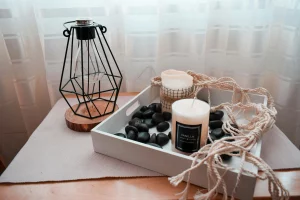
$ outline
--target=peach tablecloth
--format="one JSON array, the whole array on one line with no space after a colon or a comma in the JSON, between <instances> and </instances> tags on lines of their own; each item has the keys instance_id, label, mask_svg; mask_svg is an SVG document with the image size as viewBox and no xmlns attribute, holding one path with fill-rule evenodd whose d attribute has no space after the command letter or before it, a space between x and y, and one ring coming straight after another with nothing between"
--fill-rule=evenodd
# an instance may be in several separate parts
<instances>
[{"instance_id":1,"label":"peach tablecloth","mask_svg":"<svg viewBox=\"0 0 300 200\"><path fill-rule=\"evenodd\" d=\"M128 177L151 176L161 176L161 174L100 154L94 152L90 133L81 133L72 131L65 126L64 112L69 107L62 98L55 105L44 120L31 136L27 142L5 171L0 178L0 182L16 182L14 183L27 182L58 181L100 178L109 177ZM300 168L300 152L277 127L275 127L263 137L263 141L261 157L274 169ZM134 97L130 96L120 96L118 100L118 105L121 106ZM75 105L75 99L69 99ZM152 158L154 162L156 158Z\"/></svg>"}]
</instances>

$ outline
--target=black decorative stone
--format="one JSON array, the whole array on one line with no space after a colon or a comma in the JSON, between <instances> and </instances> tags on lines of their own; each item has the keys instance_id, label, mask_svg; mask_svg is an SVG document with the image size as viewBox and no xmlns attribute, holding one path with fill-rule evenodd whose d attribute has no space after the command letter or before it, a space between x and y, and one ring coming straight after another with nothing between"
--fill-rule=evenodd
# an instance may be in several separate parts
<instances>
[{"instance_id":1,"label":"black decorative stone","mask_svg":"<svg viewBox=\"0 0 300 200\"><path fill-rule=\"evenodd\" d=\"M136 140L137 138L138 133L137 135L137 133L131 130L127 133L127 138L132 140Z\"/></svg>"},{"instance_id":2,"label":"black decorative stone","mask_svg":"<svg viewBox=\"0 0 300 200\"><path fill-rule=\"evenodd\" d=\"M224 116L224 112L220 110L218 110L213 113L218 116L218 117L220 121L223 117Z\"/></svg>"},{"instance_id":3,"label":"black decorative stone","mask_svg":"<svg viewBox=\"0 0 300 200\"><path fill-rule=\"evenodd\" d=\"M114 135L121 137L126 138L126 135L122 133L115 133Z\"/></svg>"},{"instance_id":4,"label":"black decorative stone","mask_svg":"<svg viewBox=\"0 0 300 200\"><path fill-rule=\"evenodd\" d=\"M156 126L158 132L163 132L169 129L170 126L168 122L162 122L158 124L157 127Z\"/></svg>"},{"instance_id":5,"label":"black decorative stone","mask_svg":"<svg viewBox=\"0 0 300 200\"><path fill-rule=\"evenodd\" d=\"M153 103L149 105L148 108L149 109L153 110L154 112L161 113L162 111L162 107L161 103Z\"/></svg>"},{"instance_id":6,"label":"black decorative stone","mask_svg":"<svg viewBox=\"0 0 300 200\"><path fill-rule=\"evenodd\" d=\"M156 108L156 104L158 103L153 103L149 105L148 108L149 109L153 110L155 113Z\"/></svg>"},{"instance_id":7,"label":"black decorative stone","mask_svg":"<svg viewBox=\"0 0 300 200\"><path fill-rule=\"evenodd\" d=\"M128 122L129 125L134 126L136 127L138 124L143 123L143 119L138 118L134 118Z\"/></svg>"},{"instance_id":8,"label":"black decorative stone","mask_svg":"<svg viewBox=\"0 0 300 200\"><path fill-rule=\"evenodd\" d=\"M221 128L223 124L224 123L220 120L216 120L214 121L210 121L209 123L209 127L212 129Z\"/></svg>"},{"instance_id":9,"label":"black decorative stone","mask_svg":"<svg viewBox=\"0 0 300 200\"><path fill-rule=\"evenodd\" d=\"M154 113L154 111L150 109L149 109L144 112L143 113L143 118L152 118L152 116Z\"/></svg>"},{"instance_id":10,"label":"black decorative stone","mask_svg":"<svg viewBox=\"0 0 300 200\"><path fill-rule=\"evenodd\" d=\"M153 121L152 119L145 119L144 122L148 127L148 128L152 128L156 125Z\"/></svg>"},{"instance_id":11,"label":"black decorative stone","mask_svg":"<svg viewBox=\"0 0 300 200\"><path fill-rule=\"evenodd\" d=\"M221 120L224 115L224 112L220 110L218 110L212 113L210 113L210 115L209 120L212 121L217 120Z\"/></svg>"},{"instance_id":12,"label":"black decorative stone","mask_svg":"<svg viewBox=\"0 0 300 200\"><path fill-rule=\"evenodd\" d=\"M164 115L160 113L156 113L152 115L152 119L155 124L158 124L164 121L165 121L163 116Z\"/></svg>"},{"instance_id":13,"label":"black decorative stone","mask_svg":"<svg viewBox=\"0 0 300 200\"><path fill-rule=\"evenodd\" d=\"M210 135L214 135L216 139L219 139L225 135L224 130L223 132L222 128L215 128L217 129L213 129L210 134Z\"/></svg>"},{"instance_id":14,"label":"black decorative stone","mask_svg":"<svg viewBox=\"0 0 300 200\"><path fill-rule=\"evenodd\" d=\"M158 133L160 134L157 134L156 138L156 142L158 145L163 146L168 143L169 139L169 138L166 134L162 133Z\"/></svg>"},{"instance_id":15,"label":"black decorative stone","mask_svg":"<svg viewBox=\"0 0 300 200\"><path fill-rule=\"evenodd\" d=\"M169 112L163 112L163 114L162 114L165 121L167 121L171 120L172 116L173 115Z\"/></svg>"},{"instance_id":16,"label":"black decorative stone","mask_svg":"<svg viewBox=\"0 0 300 200\"><path fill-rule=\"evenodd\" d=\"M132 119L137 118L138 118L142 119L143 117L143 112L139 111L137 111L137 112L133 114Z\"/></svg>"},{"instance_id":17,"label":"black decorative stone","mask_svg":"<svg viewBox=\"0 0 300 200\"><path fill-rule=\"evenodd\" d=\"M148 132L149 130L148 126L144 123L140 123L142 124L138 124L137 127L138 131L141 132Z\"/></svg>"},{"instance_id":18,"label":"black decorative stone","mask_svg":"<svg viewBox=\"0 0 300 200\"><path fill-rule=\"evenodd\" d=\"M162 148L162 147L155 143L147 143L147 144L158 148Z\"/></svg>"},{"instance_id":19,"label":"black decorative stone","mask_svg":"<svg viewBox=\"0 0 300 200\"><path fill-rule=\"evenodd\" d=\"M156 137L157 138L155 133L153 133L150 138L149 143L156 143L156 139L157 141Z\"/></svg>"},{"instance_id":20,"label":"black decorative stone","mask_svg":"<svg viewBox=\"0 0 300 200\"><path fill-rule=\"evenodd\" d=\"M210 113L209 117L209 121L219 120L217 115L213 114L215 113Z\"/></svg>"},{"instance_id":21,"label":"black decorative stone","mask_svg":"<svg viewBox=\"0 0 300 200\"><path fill-rule=\"evenodd\" d=\"M141 112L145 112L148 108L147 106L142 106L140 109Z\"/></svg>"},{"instance_id":22,"label":"black decorative stone","mask_svg":"<svg viewBox=\"0 0 300 200\"><path fill-rule=\"evenodd\" d=\"M162 112L162 104L161 103L157 103L156 106L155 112L160 113Z\"/></svg>"},{"instance_id":23,"label":"black decorative stone","mask_svg":"<svg viewBox=\"0 0 300 200\"><path fill-rule=\"evenodd\" d=\"M173 138L172 137L171 130L168 134L169 139Z\"/></svg>"},{"instance_id":24,"label":"black decorative stone","mask_svg":"<svg viewBox=\"0 0 300 200\"><path fill-rule=\"evenodd\" d=\"M130 126L126 126L125 129L126 134L131 130L135 132L136 133L138 133L138 129L136 127L132 126L128 125Z\"/></svg>"},{"instance_id":25,"label":"black decorative stone","mask_svg":"<svg viewBox=\"0 0 300 200\"><path fill-rule=\"evenodd\" d=\"M137 137L137 141L144 143L147 143L148 142L150 138L150 134L147 132L139 132Z\"/></svg>"},{"instance_id":26,"label":"black decorative stone","mask_svg":"<svg viewBox=\"0 0 300 200\"><path fill-rule=\"evenodd\" d=\"M233 157L232 156L225 154L223 154L219 156L223 159L221 160L225 161L229 160Z\"/></svg>"}]
</instances>

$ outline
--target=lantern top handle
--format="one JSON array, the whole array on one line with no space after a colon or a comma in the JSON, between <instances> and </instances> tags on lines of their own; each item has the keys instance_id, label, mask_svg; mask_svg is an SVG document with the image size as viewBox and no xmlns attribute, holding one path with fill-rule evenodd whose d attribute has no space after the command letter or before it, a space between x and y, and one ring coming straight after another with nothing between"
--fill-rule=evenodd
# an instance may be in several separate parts
<instances>
[{"instance_id":1,"label":"lantern top handle","mask_svg":"<svg viewBox=\"0 0 300 200\"><path fill-rule=\"evenodd\" d=\"M71 27L74 28L91 27L99 27L102 33L106 33L107 29L106 27L99 24L95 22L90 18L79 18L73 21L68 21L63 24L63 25L65 28L64 32L63 30L63 34L65 37L69 37L70 35L70 29L65 25L67 24L71 24Z\"/></svg>"}]
</instances>

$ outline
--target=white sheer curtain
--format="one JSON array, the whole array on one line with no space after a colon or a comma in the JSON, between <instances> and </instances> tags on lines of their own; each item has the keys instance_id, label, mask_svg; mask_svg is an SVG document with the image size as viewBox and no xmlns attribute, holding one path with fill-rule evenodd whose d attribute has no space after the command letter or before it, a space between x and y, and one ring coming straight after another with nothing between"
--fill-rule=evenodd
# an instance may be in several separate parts
<instances>
[{"instance_id":1,"label":"white sheer curtain","mask_svg":"<svg viewBox=\"0 0 300 200\"><path fill-rule=\"evenodd\" d=\"M63 27L63 22L73 20L78 17L91 17L97 22L104 25L109 29L106 35L123 74L125 78L121 91L139 91L149 84L150 78L169 68L185 70L189 69L215 76L230 76L237 80L242 86L254 88L260 86L266 87L274 96L278 113L277 124L296 146L300 147L300 0L280 0L276 1L264 0L165 0L161 1L149 0L121 1L75 0L0 0L0 106L0 152L8 162L12 159L57 100L61 97L58 91L59 82L66 42L66 38L62 35Z\"/></svg>"}]
</instances>

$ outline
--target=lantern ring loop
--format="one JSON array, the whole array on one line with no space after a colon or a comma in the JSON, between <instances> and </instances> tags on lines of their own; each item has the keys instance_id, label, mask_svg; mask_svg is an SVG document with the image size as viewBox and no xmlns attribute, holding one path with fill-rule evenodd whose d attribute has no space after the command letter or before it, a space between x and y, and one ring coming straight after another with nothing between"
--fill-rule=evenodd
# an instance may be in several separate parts
<instances>
[{"instance_id":1,"label":"lantern ring loop","mask_svg":"<svg viewBox=\"0 0 300 200\"><path fill-rule=\"evenodd\" d=\"M63 31L63 35L66 37L69 37L70 35L70 30L66 29Z\"/></svg>"},{"instance_id":2,"label":"lantern ring loop","mask_svg":"<svg viewBox=\"0 0 300 200\"><path fill-rule=\"evenodd\" d=\"M101 26L99 27L102 33L106 33L107 32L107 28L105 26Z\"/></svg>"}]
</instances>

